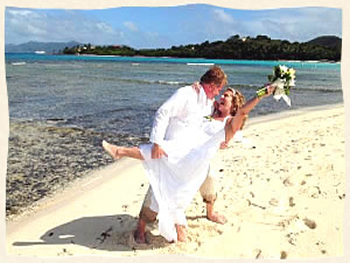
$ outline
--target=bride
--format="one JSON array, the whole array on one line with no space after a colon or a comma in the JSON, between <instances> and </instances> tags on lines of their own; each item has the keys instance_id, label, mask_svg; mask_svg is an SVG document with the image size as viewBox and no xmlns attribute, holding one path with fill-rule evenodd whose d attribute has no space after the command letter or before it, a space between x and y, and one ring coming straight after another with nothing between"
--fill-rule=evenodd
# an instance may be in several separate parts
<instances>
[{"instance_id":1,"label":"bride","mask_svg":"<svg viewBox=\"0 0 350 263\"><path fill-rule=\"evenodd\" d=\"M260 97L255 97L251 99L243 105L228 103L226 98L235 96L240 93L230 88L226 89L219 102L216 103L216 109L211 117L206 118L196 135L194 141L192 136L190 141L183 138L180 140L177 139L164 141L162 147L166 153L166 156L160 159L152 159L151 154L153 144L144 144L139 147L119 147L103 141L103 147L110 155L116 159L127 157L135 158L141 160L154 195L151 205L152 210L158 212L159 226L159 233L170 242L175 241L186 241L186 229L187 223L185 214L185 210L191 202L197 192L207 176L210 161L215 155L220 146L227 145L234 136L236 132L241 129L248 114L259 102L261 98L269 96L274 90L274 86L266 86L267 94ZM235 108L234 112L231 108Z\"/></svg>"}]
</instances>

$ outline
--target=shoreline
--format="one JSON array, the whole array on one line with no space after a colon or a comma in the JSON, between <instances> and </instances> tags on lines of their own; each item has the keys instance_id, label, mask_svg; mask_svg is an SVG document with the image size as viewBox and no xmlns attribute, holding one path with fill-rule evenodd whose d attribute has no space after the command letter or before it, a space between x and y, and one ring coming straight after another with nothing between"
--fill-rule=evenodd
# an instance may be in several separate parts
<instances>
[{"instance_id":1,"label":"shoreline","mask_svg":"<svg viewBox=\"0 0 350 263\"><path fill-rule=\"evenodd\" d=\"M262 119L258 118L248 125L243 134L249 140L245 143L231 143L227 149L221 150L213 160L221 170L218 201L216 207L217 211L224 211L229 221L224 226L207 221L203 213L204 204L198 194L186 212L189 226L188 231L190 241L185 244L169 244L161 237L157 236L157 225L150 227L150 244L142 245L135 244L131 239L132 233L136 226L138 213L148 184L144 175L141 162L128 159L121 160L91 173L45 201L33 211L14 221L7 221L7 252L12 255L57 256L100 254L126 257L142 255L169 254L187 254L212 258L261 258L278 259L285 255L287 259L316 257L343 256L343 219L345 195L345 139L344 134L345 116L343 104L336 107L317 109L279 114ZM103 233L109 233L102 242L98 241ZM267 238L270 242L263 242Z\"/></svg>"}]
</instances>

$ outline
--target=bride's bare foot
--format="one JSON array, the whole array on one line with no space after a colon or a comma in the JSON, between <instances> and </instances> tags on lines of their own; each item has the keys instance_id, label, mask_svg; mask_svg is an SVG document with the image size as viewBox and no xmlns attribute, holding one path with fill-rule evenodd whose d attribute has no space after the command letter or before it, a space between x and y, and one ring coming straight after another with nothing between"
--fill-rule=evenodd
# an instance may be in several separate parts
<instances>
[{"instance_id":1,"label":"bride's bare foot","mask_svg":"<svg viewBox=\"0 0 350 263\"><path fill-rule=\"evenodd\" d=\"M119 159L123 156L120 153L119 149L120 148L114 145L110 144L104 140L103 139L102 145L105 150L115 159Z\"/></svg>"},{"instance_id":2,"label":"bride's bare foot","mask_svg":"<svg viewBox=\"0 0 350 263\"><path fill-rule=\"evenodd\" d=\"M187 234L186 227L182 225L175 225L176 227L177 234L177 238L178 242L187 242Z\"/></svg>"}]
</instances>

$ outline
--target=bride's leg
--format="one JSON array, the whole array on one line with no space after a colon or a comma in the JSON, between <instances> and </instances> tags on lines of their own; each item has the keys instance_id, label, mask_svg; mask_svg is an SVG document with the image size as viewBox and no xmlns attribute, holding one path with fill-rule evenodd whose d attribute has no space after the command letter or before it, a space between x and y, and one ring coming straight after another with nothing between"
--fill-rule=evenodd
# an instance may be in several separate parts
<instances>
[{"instance_id":1,"label":"bride's leg","mask_svg":"<svg viewBox=\"0 0 350 263\"><path fill-rule=\"evenodd\" d=\"M129 147L119 147L115 145L109 144L108 142L104 141L102 143L103 148L115 159L119 159L123 157L128 157L141 160L144 160L143 156L142 156L139 148L137 147L127 148Z\"/></svg>"}]
</instances>

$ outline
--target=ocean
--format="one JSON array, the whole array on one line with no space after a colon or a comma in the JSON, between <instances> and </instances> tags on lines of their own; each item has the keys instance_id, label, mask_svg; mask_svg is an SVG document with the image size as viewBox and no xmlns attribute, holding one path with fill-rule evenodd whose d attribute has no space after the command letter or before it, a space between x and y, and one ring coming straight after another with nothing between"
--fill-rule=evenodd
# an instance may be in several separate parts
<instances>
[{"instance_id":1,"label":"ocean","mask_svg":"<svg viewBox=\"0 0 350 263\"><path fill-rule=\"evenodd\" d=\"M102 151L101 142L104 138L113 143L128 146L137 145L148 141L154 114L158 107L180 87L197 81L213 63L221 66L230 80L228 85L241 91L248 99L254 95L256 89L268 82L267 76L272 73L273 66L280 64L295 68L297 73L296 85L291 92L292 107L290 108L282 101L275 101L272 97L262 101L250 114L250 118L277 112L315 106L343 103L343 96L341 82L341 63L281 61L217 60L195 59L97 56L81 56L7 53L5 57L6 63L6 74L10 119L10 130L8 168L6 186L6 207L7 215L19 213L26 209L32 204L79 177L86 175L88 171L104 166L113 161Z\"/></svg>"}]
</instances>

